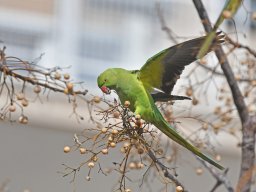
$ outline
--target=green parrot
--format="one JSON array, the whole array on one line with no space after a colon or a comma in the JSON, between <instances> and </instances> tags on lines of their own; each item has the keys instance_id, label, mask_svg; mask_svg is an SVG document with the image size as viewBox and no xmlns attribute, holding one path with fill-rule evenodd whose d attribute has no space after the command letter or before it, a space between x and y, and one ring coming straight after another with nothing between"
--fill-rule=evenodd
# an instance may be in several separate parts
<instances>
[{"instance_id":1,"label":"green parrot","mask_svg":"<svg viewBox=\"0 0 256 192\"><path fill-rule=\"evenodd\" d=\"M98 76L97 81L99 88L106 94L110 94L111 90L115 90L119 97L123 105L126 100L130 102L129 109L135 113L140 115L141 118L157 127L161 131L170 138L206 161L220 169L224 169L223 167L205 155L198 149L183 138L164 118L155 104L156 101L180 100L187 99L186 97L170 95L177 80L181 74L185 66L196 60L196 57L201 46L206 37L204 37L193 39L166 49L160 52L149 59L140 70L128 70L120 68L110 68L106 70ZM211 47L213 48L223 42L223 35L218 34Z\"/></svg>"}]
</instances>

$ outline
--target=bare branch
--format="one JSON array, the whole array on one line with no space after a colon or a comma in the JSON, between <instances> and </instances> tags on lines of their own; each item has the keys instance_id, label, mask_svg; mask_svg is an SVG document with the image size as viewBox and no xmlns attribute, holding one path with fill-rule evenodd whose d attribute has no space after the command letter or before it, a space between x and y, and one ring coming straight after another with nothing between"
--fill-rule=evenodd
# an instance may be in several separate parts
<instances>
[{"instance_id":1,"label":"bare branch","mask_svg":"<svg viewBox=\"0 0 256 192\"><path fill-rule=\"evenodd\" d=\"M197 157L197 160L201 162L204 166L211 174L216 180L217 181L216 184L212 190L210 191L214 191L213 189L215 189L222 184L224 185L228 192L234 192L234 190L230 182L227 178L226 175L228 171L228 169L227 169L222 173L223 172L218 173L212 166L208 164L204 161L201 159Z\"/></svg>"},{"instance_id":2,"label":"bare branch","mask_svg":"<svg viewBox=\"0 0 256 192\"><path fill-rule=\"evenodd\" d=\"M164 173L164 176L168 178L173 181L176 185L177 186L181 186L183 188L184 192L188 192L184 187L182 183L174 176L169 172L165 165L161 163L162 162L158 160L152 151L152 150L149 149L148 152L148 154L153 161L155 163L161 168Z\"/></svg>"},{"instance_id":3,"label":"bare branch","mask_svg":"<svg viewBox=\"0 0 256 192\"><path fill-rule=\"evenodd\" d=\"M255 135L256 125L252 123L252 119L249 115L246 104L245 103L244 98L240 90L236 81L232 70L223 49L220 46L215 52L218 59L221 64L221 67L226 78L232 93L233 99L237 109L242 125L242 131L243 135L242 140L242 160L240 172L240 180L247 172L248 179L244 186L242 186L241 191L246 192L250 191L252 179L252 174L255 158ZM208 15L201 0L193 0L195 6L206 32L209 33L212 29Z\"/></svg>"}]
</instances>

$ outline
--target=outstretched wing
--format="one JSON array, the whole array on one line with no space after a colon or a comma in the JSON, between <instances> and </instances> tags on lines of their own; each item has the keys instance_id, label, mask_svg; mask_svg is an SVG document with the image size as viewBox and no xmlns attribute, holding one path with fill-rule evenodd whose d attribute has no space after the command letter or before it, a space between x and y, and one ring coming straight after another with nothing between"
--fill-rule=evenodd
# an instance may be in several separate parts
<instances>
[{"instance_id":1,"label":"outstretched wing","mask_svg":"<svg viewBox=\"0 0 256 192\"><path fill-rule=\"evenodd\" d=\"M193 62L198 59L196 57L206 36L194 39L176 45L166 49L160 52L149 59L147 61L140 70L139 77L146 89L150 92L155 88L159 89L168 94L170 94L177 80L180 76L186 65L187 65ZM211 51L215 46L220 44L220 43L224 42L223 37L219 32L216 37L211 46L211 49L207 53Z\"/></svg>"}]
</instances>

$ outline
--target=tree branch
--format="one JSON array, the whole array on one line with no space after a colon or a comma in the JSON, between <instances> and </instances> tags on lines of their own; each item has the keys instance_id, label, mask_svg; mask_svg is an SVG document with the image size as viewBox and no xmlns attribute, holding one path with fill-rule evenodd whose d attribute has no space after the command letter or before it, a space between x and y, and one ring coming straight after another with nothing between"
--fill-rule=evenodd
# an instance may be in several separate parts
<instances>
[{"instance_id":1,"label":"tree branch","mask_svg":"<svg viewBox=\"0 0 256 192\"><path fill-rule=\"evenodd\" d=\"M176 186L180 186L182 187L184 192L189 192L184 188L183 184L182 184L178 181L176 177L175 177L171 174L170 173L164 164L161 163L156 157L152 151L152 149L151 151L148 147L148 154L149 156L153 161L155 163L161 168L164 173L164 175L167 179L168 178L173 181L176 185Z\"/></svg>"},{"instance_id":2,"label":"tree branch","mask_svg":"<svg viewBox=\"0 0 256 192\"><path fill-rule=\"evenodd\" d=\"M239 88L232 70L225 54L222 48L218 47L215 51L217 57L221 65L221 67L229 85L233 96L234 101L238 111L240 118L242 122L246 122L249 116L247 108L242 94ZM212 31L212 27L207 13L201 1L202 0L193 0L195 6L198 12L198 13L206 32L208 33Z\"/></svg>"},{"instance_id":3,"label":"tree branch","mask_svg":"<svg viewBox=\"0 0 256 192\"><path fill-rule=\"evenodd\" d=\"M197 160L201 162L204 166L211 174L217 181L217 182L213 189L215 189L222 184L224 185L228 192L234 192L234 190L230 182L227 178L226 175L228 171L228 169L227 169L222 173L218 173L212 166L208 164L203 160L197 157ZM213 191L215 190L210 190Z\"/></svg>"},{"instance_id":4,"label":"tree branch","mask_svg":"<svg viewBox=\"0 0 256 192\"><path fill-rule=\"evenodd\" d=\"M248 112L244 99L236 81L233 72L225 54L222 48L220 47L215 50L216 55L218 59L221 64L221 68L226 78L232 93L233 99L237 109L242 125L242 135L243 133L242 142L242 159L240 173L240 180L246 175L248 179L246 181L244 185L240 188L242 192L249 192L250 190L252 179L252 173L254 164L255 156L255 133L256 125L252 123L253 121ZM208 34L212 29L208 15L201 0L193 0L194 4L196 8L205 30Z\"/></svg>"},{"instance_id":5,"label":"tree branch","mask_svg":"<svg viewBox=\"0 0 256 192\"><path fill-rule=\"evenodd\" d=\"M160 22L161 28L167 35L170 40L176 44L180 43L179 42L175 37L175 35L173 31L167 26L165 19L161 11L160 4L158 1L156 4L157 17L158 16ZM225 40L226 40L235 47L238 48L243 48L245 49L254 56L256 57L256 52L247 46L241 44L232 40L228 35L225 35ZM199 61L195 61L195 63L204 69L208 71L210 71L214 74L219 76L223 76L225 75L221 72L219 72L208 66L200 63ZM244 78L240 78L240 79L236 81L243 82L250 82L255 79Z\"/></svg>"},{"instance_id":6,"label":"tree branch","mask_svg":"<svg viewBox=\"0 0 256 192\"><path fill-rule=\"evenodd\" d=\"M248 51L249 53L255 57L256 57L256 51L245 45L240 44L242 43L236 42L233 40L228 36L226 36L226 41L227 41L235 47L238 48L242 48Z\"/></svg>"}]
</instances>

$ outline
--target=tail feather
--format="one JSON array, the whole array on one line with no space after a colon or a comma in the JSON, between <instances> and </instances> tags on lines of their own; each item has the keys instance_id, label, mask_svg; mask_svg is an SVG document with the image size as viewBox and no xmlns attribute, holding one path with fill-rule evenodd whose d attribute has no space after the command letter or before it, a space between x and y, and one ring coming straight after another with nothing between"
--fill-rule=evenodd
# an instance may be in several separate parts
<instances>
[{"instance_id":1,"label":"tail feather","mask_svg":"<svg viewBox=\"0 0 256 192\"><path fill-rule=\"evenodd\" d=\"M173 128L164 120L162 116L160 121L156 123L157 128L159 129L166 135L173 140L189 150L193 153L195 154L204 160L218 168L222 170L225 168L210 158L208 157L204 154L197 148L188 142L181 136L177 133L177 131Z\"/></svg>"}]
</instances>

